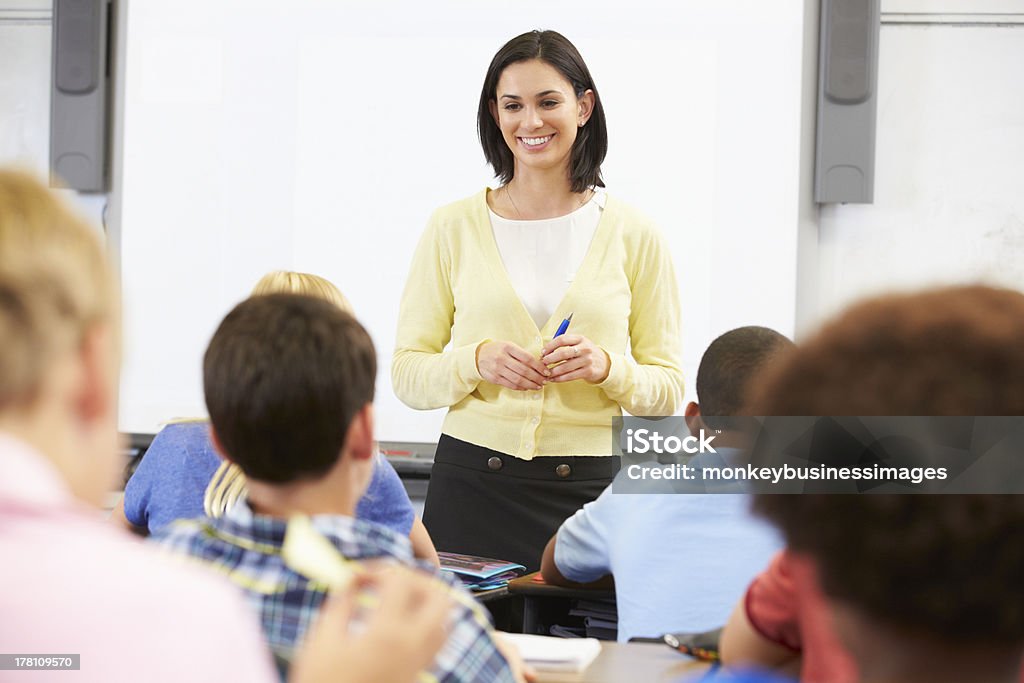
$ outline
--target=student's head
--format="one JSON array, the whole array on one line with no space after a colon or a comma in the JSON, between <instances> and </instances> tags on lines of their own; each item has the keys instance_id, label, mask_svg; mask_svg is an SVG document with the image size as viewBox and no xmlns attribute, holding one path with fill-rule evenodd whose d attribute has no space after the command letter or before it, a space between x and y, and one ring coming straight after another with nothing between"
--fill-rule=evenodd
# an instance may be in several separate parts
<instances>
[{"instance_id":1,"label":"student's head","mask_svg":"<svg viewBox=\"0 0 1024 683\"><path fill-rule=\"evenodd\" d=\"M115 283L96 231L29 174L0 170L0 428L27 441L55 464L76 497L98 504L115 480L118 462L116 393L119 323Z\"/></svg>"},{"instance_id":2,"label":"student's head","mask_svg":"<svg viewBox=\"0 0 1024 683\"><path fill-rule=\"evenodd\" d=\"M350 315L328 301L303 295L271 294L244 300L227 315L213 336L204 358L205 396L215 438L227 458L240 466L248 479L277 484L320 479L337 465L344 452L349 460L365 461L369 472L372 467L372 406L376 368L375 350L367 331Z\"/></svg>"},{"instance_id":3,"label":"student's head","mask_svg":"<svg viewBox=\"0 0 1024 683\"><path fill-rule=\"evenodd\" d=\"M714 429L725 429L729 426L727 420L715 419L752 413L744 411L745 399L752 377L764 370L768 363L778 358L781 352L793 347L793 343L786 337L771 329L757 326L746 326L728 331L715 339L704 352L698 370L696 381L696 392L699 403L691 402L686 409L687 416L700 416L707 427Z\"/></svg>"},{"instance_id":4,"label":"student's head","mask_svg":"<svg viewBox=\"0 0 1024 683\"><path fill-rule=\"evenodd\" d=\"M835 607L839 632L865 673L881 667L921 667L928 655L948 671L959 654L985 652L985 661L1019 666L1024 632L1024 545L1015 541L1024 525L1024 496L884 495L763 495L756 498L754 508L781 528L792 551L809 555L816 566L821 586ZM1024 415L1024 294L985 287L964 287L877 299L851 308L764 374L755 389L753 407L758 415Z\"/></svg>"},{"instance_id":5,"label":"student's head","mask_svg":"<svg viewBox=\"0 0 1024 683\"><path fill-rule=\"evenodd\" d=\"M588 68L576 47L556 31L531 31L511 39L494 56L486 74L479 102L477 128L486 159L501 182L508 183L522 165L542 168L566 166L573 193L593 187L604 187L600 169L607 151L607 130L601 100ZM543 141L532 145L524 139Z\"/></svg>"},{"instance_id":6,"label":"student's head","mask_svg":"<svg viewBox=\"0 0 1024 683\"><path fill-rule=\"evenodd\" d=\"M316 275L292 271L271 271L262 277L253 288L251 295L255 297L271 294L300 294L324 300L351 314L352 308L348 300L331 281ZM204 510L209 517L220 517L230 509L239 498L249 493L249 488L241 468L235 463L228 462L223 464L210 481L204 499Z\"/></svg>"},{"instance_id":7,"label":"student's head","mask_svg":"<svg viewBox=\"0 0 1024 683\"><path fill-rule=\"evenodd\" d=\"M353 313L352 305L335 284L324 278L313 274L291 271L272 271L263 276L256 284L252 291L252 296L280 293L302 294L322 299L335 304L340 309L349 313Z\"/></svg>"}]
</instances>

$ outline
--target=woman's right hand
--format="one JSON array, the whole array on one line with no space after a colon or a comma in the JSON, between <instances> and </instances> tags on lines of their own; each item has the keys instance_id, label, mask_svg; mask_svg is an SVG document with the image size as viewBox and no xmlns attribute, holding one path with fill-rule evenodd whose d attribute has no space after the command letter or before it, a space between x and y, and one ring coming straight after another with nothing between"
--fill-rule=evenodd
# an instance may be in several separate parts
<instances>
[{"instance_id":1,"label":"woman's right hand","mask_svg":"<svg viewBox=\"0 0 1024 683\"><path fill-rule=\"evenodd\" d=\"M514 343L505 341L492 341L481 344L476 350L477 369L485 381L519 391L541 389L550 371L538 358L534 358L531 354Z\"/></svg>"}]
</instances>

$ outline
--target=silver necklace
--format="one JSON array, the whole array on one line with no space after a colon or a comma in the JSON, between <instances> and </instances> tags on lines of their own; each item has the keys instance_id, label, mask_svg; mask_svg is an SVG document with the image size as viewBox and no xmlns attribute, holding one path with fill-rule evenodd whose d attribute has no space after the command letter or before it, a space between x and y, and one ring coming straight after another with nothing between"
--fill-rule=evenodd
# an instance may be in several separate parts
<instances>
[{"instance_id":1,"label":"silver necklace","mask_svg":"<svg viewBox=\"0 0 1024 683\"><path fill-rule=\"evenodd\" d=\"M511 195L508 184L506 184L503 189L505 190L506 195L516 214L517 219L523 220L522 215ZM581 194L580 198L576 207L576 209L581 208L588 200L593 198L595 191L591 188Z\"/></svg>"},{"instance_id":2,"label":"silver necklace","mask_svg":"<svg viewBox=\"0 0 1024 683\"><path fill-rule=\"evenodd\" d=\"M513 207L516 213L517 219L522 220L521 214L516 204L512 198L509 188L509 186L507 183L504 187L506 195Z\"/></svg>"}]
</instances>

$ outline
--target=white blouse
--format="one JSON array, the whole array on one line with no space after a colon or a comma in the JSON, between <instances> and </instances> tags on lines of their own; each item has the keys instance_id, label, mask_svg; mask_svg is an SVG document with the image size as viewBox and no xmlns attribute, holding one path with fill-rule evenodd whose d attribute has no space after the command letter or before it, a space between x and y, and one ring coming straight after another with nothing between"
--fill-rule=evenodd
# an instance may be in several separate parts
<instances>
[{"instance_id":1,"label":"white blouse","mask_svg":"<svg viewBox=\"0 0 1024 683\"><path fill-rule=\"evenodd\" d=\"M591 200L571 213L557 218L533 220L510 220L489 210L491 225L499 252L512 286L539 329L543 327L558 307L582 262L588 250L604 209L605 197L604 193L595 193ZM564 316L572 311L563 311Z\"/></svg>"}]
</instances>

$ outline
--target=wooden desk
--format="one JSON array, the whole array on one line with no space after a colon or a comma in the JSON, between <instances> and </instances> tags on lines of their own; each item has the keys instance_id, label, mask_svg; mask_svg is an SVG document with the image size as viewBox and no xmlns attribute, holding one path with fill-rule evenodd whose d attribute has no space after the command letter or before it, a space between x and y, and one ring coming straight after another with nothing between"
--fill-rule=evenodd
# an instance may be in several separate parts
<instances>
[{"instance_id":1,"label":"wooden desk","mask_svg":"<svg viewBox=\"0 0 1024 683\"><path fill-rule=\"evenodd\" d=\"M646 643L623 643L603 642L601 652L588 668L579 673L539 673L537 683L592 683L675 682L695 678L708 670L709 664L697 661L673 651L665 645Z\"/></svg>"},{"instance_id":2,"label":"wooden desk","mask_svg":"<svg viewBox=\"0 0 1024 683\"><path fill-rule=\"evenodd\" d=\"M570 588L540 583L533 580L540 572L535 572L509 581L507 593L511 596L522 596L523 602L522 633L548 635L547 627L552 619L552 615L564 617L568 609L569 601L574 599L605 600L614 600L616 592L612 589L582 588ZM563 619L554 623L565 623Z\"/></svg>"},{"instance_id":3,"label":"wooden desk","mask_svg":"<svg viewBox=\"0 0 1024 683\"><path fill-rule=\"evenodd\" d=\"M534 572L511 580L508 584L508 590L510 594L518 594L526 596L545 597L552 597L592 599L612 599L616 596L614 589L598 588L571 588L552 585L535 581L534 577L538 576L540 572Z\"/></svg>"},{"instance_id":4,"label":"wooden desk","mask_svg":"<svg viewBox=\"0 0 1024 683\"><path fill-rule=\"evenodd\" d=\"M483 591L471 592L472 596L480 603L487 603L501 599L507 596L509 592L507 586L504 586Z\"/></svg>"}]
</instances>

